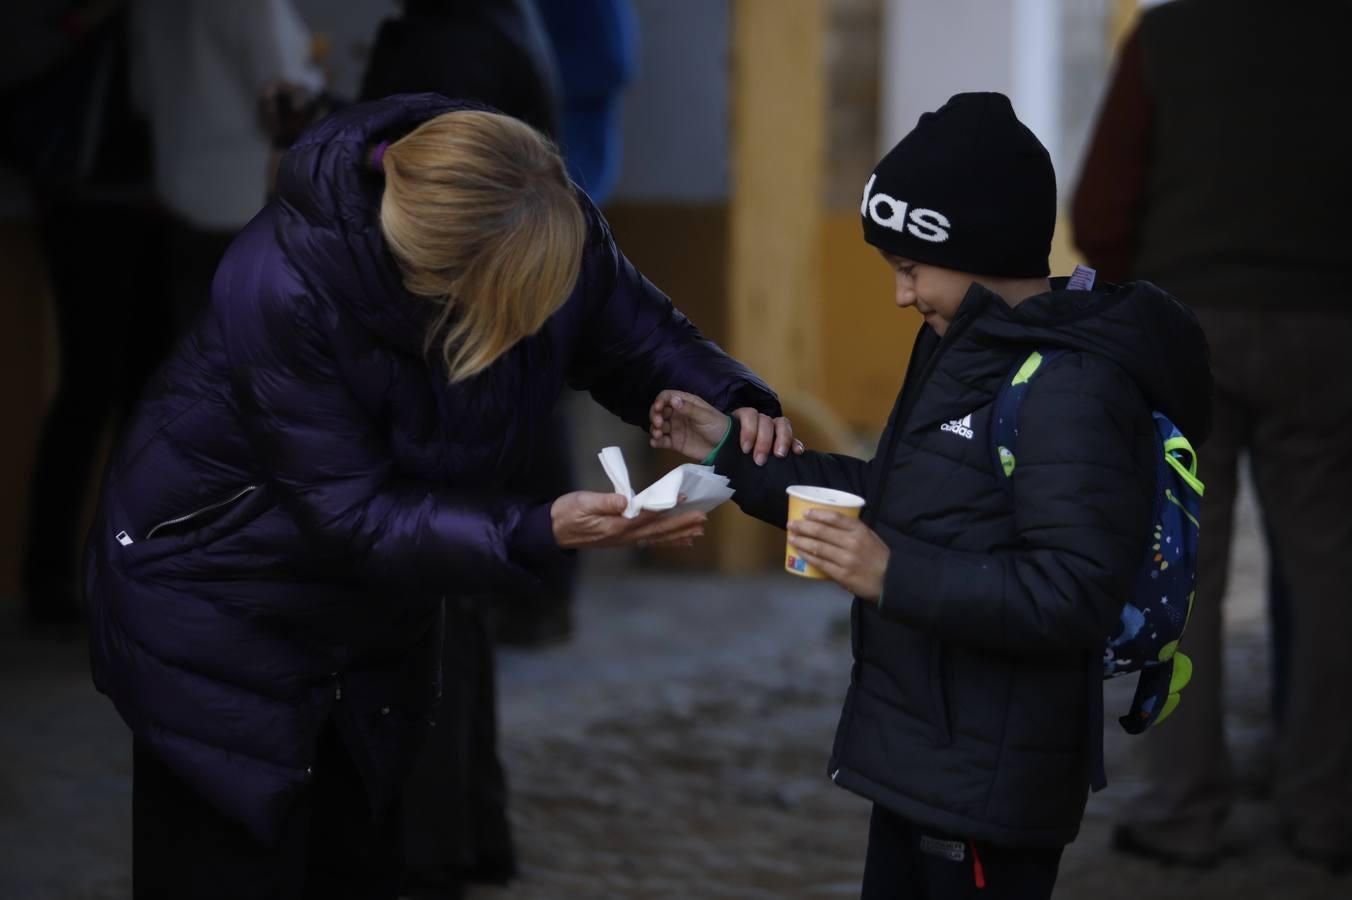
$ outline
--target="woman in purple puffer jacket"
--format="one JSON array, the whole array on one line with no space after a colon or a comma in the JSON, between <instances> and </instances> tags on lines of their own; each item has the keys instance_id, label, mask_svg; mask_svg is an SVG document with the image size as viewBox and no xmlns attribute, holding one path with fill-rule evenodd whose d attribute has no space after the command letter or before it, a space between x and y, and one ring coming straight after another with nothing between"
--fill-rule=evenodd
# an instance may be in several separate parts
<instances>
[{"instance_id":1,"label":"woman in purple puffer jacket","mask_svg":"<svg viewBox=\"0 0 1352 900\"><path fill-rule=\"evenodd\" d=\"M687 543L701 532L701 515L625 520L622 497L582 492L549 499L509 494L532 445L552 440L545 423L565 386L584 389L628 423L646 428L650 405L662 388L686 389L761 429L754 453L785 452L792 437L772 391L706 339L617 250L604 219L570 182L553 147L518 121L431 95L406 95L348 109L305 134L282 161L276 199L237 236L215 276L212 306L153 383L114 453L88 550L87 582L93 674L134 732L134 873L137 898L396 897L398 885L397 795L440 685L436 667L441 609L463 592L528 584L583 547Z\"/></svg>"}]
</instances>

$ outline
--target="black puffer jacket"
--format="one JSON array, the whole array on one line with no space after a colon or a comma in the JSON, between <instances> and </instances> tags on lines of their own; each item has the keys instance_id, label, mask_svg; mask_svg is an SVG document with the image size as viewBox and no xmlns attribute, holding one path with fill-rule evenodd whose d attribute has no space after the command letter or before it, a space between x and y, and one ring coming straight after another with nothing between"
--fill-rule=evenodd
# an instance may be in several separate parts
<instances>
[{"instance_id":1,"label":"black puffer jacket","mask_svg":"<svg viewBox=\"0 0 1352 900\"><path fill-rule=\"evenodd\" d=\"M854 667L829 769L835 782L919 824L978 840L1013 846L1057 846L1076 837L1101 744L1101 654L1143 555L1152 507L1156 448L1150 410L1162 410L1197 444L1208 431L1211 382L1204 336L1187 308L1147 283L1071 292L1056 278L1053 291L1010 308L998 296L974 285L944 339L923 328L902 391L873 461L812 453L755 468L730 440L715 464L732 478L742 510L781 528L787 516L786 485L802 482L844 489L867 497L866 519L892 549L881 605L855 600L852 619ZM1046 365L1021 408L1018 465L1011 493L997 476L989 436L993 402L1002 383L1031 349L1070 349ZM942 426L970 415L970 433Z\"/></svg>"}]
</instances>

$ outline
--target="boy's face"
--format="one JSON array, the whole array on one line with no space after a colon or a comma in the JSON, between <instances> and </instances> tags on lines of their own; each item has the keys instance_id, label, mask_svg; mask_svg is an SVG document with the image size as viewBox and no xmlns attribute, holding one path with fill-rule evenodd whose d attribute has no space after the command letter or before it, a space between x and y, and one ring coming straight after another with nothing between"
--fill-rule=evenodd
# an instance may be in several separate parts
<instances>
[{"instance_id":1,"label":"boy's face","mask_svg":"<svg viewBox=\"0 0 1352 900\"><path fill-rule=\"evenodd\" d=\"M895 273L895 303L900 308L916 307L926 321L941 337L956 317L960 306L976 277L969 274L925 264L884 252L882 256Z\"/></svg>"}]
</instances>

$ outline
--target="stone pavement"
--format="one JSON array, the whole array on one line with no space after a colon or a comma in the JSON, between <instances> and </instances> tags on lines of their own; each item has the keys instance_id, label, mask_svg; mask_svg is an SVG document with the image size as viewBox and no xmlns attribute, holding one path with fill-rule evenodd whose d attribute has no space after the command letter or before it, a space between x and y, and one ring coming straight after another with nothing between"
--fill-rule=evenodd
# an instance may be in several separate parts
<instances>
[{"instance_id":1,"label":"stone pavement","mask_svg":"<svg viewBox=\"0 0 1352 900\"><path fill-rule=\"evenodd\" d=\"M856 896L866 836L867 804L830 784L823 770L850 664L841 591L776 574L742 579L633 572L602 564L584 579L576 642L547 652L502 654L503 753L512 781L512 806L524 876L509 889L478 889L473 900L589 898L821 898ZM83 648L76 644L50 645L23 638L10 614L0 627L0 900L120 900L129 896L129 739L111 708L89 685ZM1242 769L1254 787L1231 822L1234 839L1254 845L1254 851L1209 874L1189 873L1121 859L1105 849L1115 809L1139 783L1128 737L1113 726L1108 731L1109 790L1092 799L1082 838L1067 852L1057 897L1103 900L1239 900L1270 897L1294 900L1350 900L1352 879L1335 880L1284 855L1276 845L1272 812L1260 796L1266 737L1266 655L1260 614L1262 562L1249 511L1237 550L1235 593L1229 600L1233 702L1229 725ZM1127 701L1115 695L1109 710Z\"/></svg>"}]
</instances>

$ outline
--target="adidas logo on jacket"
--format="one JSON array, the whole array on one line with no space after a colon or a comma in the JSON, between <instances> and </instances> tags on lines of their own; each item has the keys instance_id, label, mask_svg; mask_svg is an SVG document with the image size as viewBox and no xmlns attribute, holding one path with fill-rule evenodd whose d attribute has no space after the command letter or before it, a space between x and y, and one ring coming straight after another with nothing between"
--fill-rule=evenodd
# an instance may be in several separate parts
<instances>
[{"instance_id":1,"label":"adidas logo on jacket","mask_svg":"<svg viewBox=\"0 0 1352 900\"><path fill-rule=\"evenodd\" d=\"M941 426L941 431L948 432L958 435L966 439L971 440L974 436L974 432L972 428L972 416L969 414L958 420L952 420Z\"/></svg>"}]
</instances>

